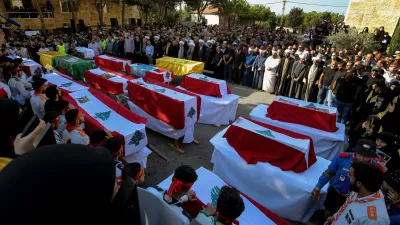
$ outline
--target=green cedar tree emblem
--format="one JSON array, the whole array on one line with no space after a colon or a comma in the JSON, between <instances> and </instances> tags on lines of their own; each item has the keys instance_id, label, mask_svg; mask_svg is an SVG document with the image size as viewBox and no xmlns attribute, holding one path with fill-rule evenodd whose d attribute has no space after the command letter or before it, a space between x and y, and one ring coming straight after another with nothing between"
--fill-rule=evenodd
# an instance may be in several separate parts
<instances>
[{"instance_id":1,"label":"green cedar tree emblem","mask_svg":"<svg viewBox=\"0 0 400 225\"><path fill-rule=\"evenodd\" d=\"M111 112L112 111L107 111L105 112L95 113L95 117L93 118L102 119L100 120L105 121L109 119Z\"/></svg>"},{"instance_id":2,"label":"green cedar tree emblem","mask_svg":"<svg viewBox=\"0 0 400 225\"><path fill-rule=\"evenodd\" d=\"M187 117L193 118L193 114L194 116L196 114L196 110L192 107L191 107L188 113Z\"/></svg>"},{"instance_id":3,"label":"green cedar tree emblem","mask_svg":"<svg viewBox=\"0 0 400 225\"><path fill-rule=\"evenodd\" d=\"M128 144L130 145L135 144L135 146L138 146L140 141L145 138L145 136L142 132L138 131L135 131L135 132L130 141Z\"/></svg>"},{"instance_id":4,"label":"green cedar tree emblem","mask_svg":"<svg viewBox=\"0 0 400 225\"><path fill-rule=\"evenodd\" d=\"M217 201L221 192L221 190L218 186L214 186L214 187L211 191L211 198L212 202L211 204L215 207L217 207Z\"/></svg>"},{"instance_id":5,"label":"green cedar tree emblem","mask_svg":"<svg viewBox=\"0 0 400 225\"><path fill-rule=\"evenodd\" d=\"M271 131L269 130L254 130L257 132L265 136L266 136L270 137L275 138Z\"/></svg>"},{"instance_id":6,"label":"green cedar tree emblem","mask_svg":"<svg viewBox=\"0 0 400 225\"><path fill-rule=\"evenodd\" d=\"M305 108L317 109L317 108L313 103L309 103L311 104L305 106Z\"/></svg>"},{"instance_id":7,"label":"green cedar tree emblem","mask_svg":"<svg viewBox=\"0 0 400 225\"><path fill-rule=\"evenodd\" d=\"M68 88L74 83L72 82L68 82L70 83L65 83L60 85L60 87Z\"/></svg>"},{"instance_id":8,"label":"green cedar tree emblem","mask_svg":"<svg viewBox=\"0 0 400 225\"><path fill-rule=\"evenodd\" d=\"M34 70L34 75L41 75L42 74L42 70L39 66L38 68L36 68L35 72Z\"/></svg>"},{"instance_id":9,"label":"green cedar tree emblem","mask_svg":"<svg viewBox=\"0 0 400 225\"><path fill-rule=\"evenodd\" d=\"M165 89L155 89L155 91L161 93L165 93Z\"/></svg>"},{"instance_id":10,"label":"green cedar tree emblem","mask_svg":"<svg viewBox=\"0 0 400 225\"><path fill-rule=\"evenodd\" d=\"M86 96L81 97L77 98L77 100L80 101L78 102L82 104L90 101L88 97Z\"/></svg>"},{"instance_id":11,"label":"green cedar tree emblem","mask_svg":"<svg viewBox=\"0 0 400 225\"><path fill-rule=\"evenodd\" d=\"M171 73L170 72L166 72L165 76L167 80L168 79L169 79L171 75Z\"/></svg>"},{"instance_id":12,"label":"green cedar tree emblem","mask_svg":"<svg viewBox=\"0 0 400 225\"><path fill-rule=\"evenodd\" d=\"M208 76L202 76L204 77L200 77L199 79L205 81L209 81L207 77Z\"/></svg>"}]
</instances>

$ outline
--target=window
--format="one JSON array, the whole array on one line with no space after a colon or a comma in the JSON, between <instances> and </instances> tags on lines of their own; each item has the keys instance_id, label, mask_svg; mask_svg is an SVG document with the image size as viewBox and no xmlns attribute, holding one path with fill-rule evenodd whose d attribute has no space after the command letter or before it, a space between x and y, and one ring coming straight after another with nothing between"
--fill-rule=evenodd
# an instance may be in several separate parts
<instances>
[{"instance_id":1,"label":"window","mask_svg":"<svg viewBox=\"0 0 400 225\"><path fill-rule=\"evenodd\" d=\"M69 7L68 0L60 0L60 4L61 12L64 13L70 13L71 11ZM73 5L75 2L72 2Z\"/></svg>"},{"instance_id":2,"label":"window","mask_svg":"<svg viewBox=\"0 0 400 225\"><path fill-rule=\"evenodd\" d=\"M12 6L15 7L15 6L19 7L23 7L23 3L22 0L13 0L12 2Z\"/></svg>"}]
</instances>

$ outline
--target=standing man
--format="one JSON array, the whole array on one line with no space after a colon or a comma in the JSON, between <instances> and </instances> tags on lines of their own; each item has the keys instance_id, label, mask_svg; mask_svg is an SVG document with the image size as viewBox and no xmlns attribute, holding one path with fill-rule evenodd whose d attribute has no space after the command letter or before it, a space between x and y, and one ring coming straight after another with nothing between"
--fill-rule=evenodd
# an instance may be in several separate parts
<instances>
[{"instance_id":1,"label":"standing man","mask_svg":"<svg viewBox=\"0 0 400 225\"><path fill-rule=\"evenodd\" d=\"M361 81L358 77L355 77L354 72L347 72L345 76L339 77L334 83L332 89L334 94L336 98L335 104L337 108L337 122L339 123L346 124L348 118L354 101L357 93L357 88Z\"/></svg>"},{"instance_id":2,"label":"standing man","mask_svg":"<svg viewBox=\"0 0 400 225\"><path fill-rule=\"evenodd\" d=\"M323 67L320 62L320 58L319 57L315 57L313 58L312 59L313 63L309 70L308 74L306 74L306 84L305 101L314 102L316 101L316 97L318 81L323 71Z\"/></svg>"},{"instance_id":3,"label":"standing man","mask_svg":"<svg viewBox=\"0 0 400 225\"><path fill-rule=\"evenodd\" d=\"M224 80L228 82L230 82L232 81L233 65L233 54L234 54L232 50L230 45L228 43L228 48L225 50L223 58L224 66Z\"/></svg>"},{"instance_id":4,"label":"standing man","mask_svg":"<svg viewBox=\"0 0 400 225\"><path fill-rule=\"evenodd\" d=\"M360 162L354 163L349 171L350 189L352 192L336 214L327 219L327 224L336 225L350 224L351 225L361 224L366 225L389 225L390 222L385 202L384 196L380 189L383 183L383 172L376 166Z\"/></svg>"},{"instance_id":5,"label":"standing man","mask_svg":"<svg viewBox=\"0 0 400 225\"><path fill-rule=\"evenodd\" d=\"M329 87L332 81L333 80L337 70L337 62L336 60L332 60L330 67L326 67L319 80L318 86L319 90L317 99L317 103L319 104L323 104L324 100L325 101Z\"/></svg>"},{"instance_id":6,"label":"standing man","mask_svg":"<svg viewBox=\"0 0 400 225\"><path fill-rule=\"evenodd\" d=\"M134 44L133 36L129 35L129 33L125 33L125 37L124 46L125 57L130 60L133 60Z\"/></svg>"},{"instance_id":7,"label":"standing man","mask_svg":"<svg viewBox=\"0 0 400 225\"><path fill-rule=\"evenodd\" d=\"M347 67L346 63L342 61L339 61L337 65L337 70L333 79L330 85L329 86L329 91L328 89L326 100L327 98L327 105L331 107L332 107L335 102L336 97L335 94L336 90L333 88L333 84L335 83L337 79L346 75L346 69L344 65ZM350 62L348 62L349 66L349 67L353 64Z\"/></svg>"},{"instance_id":8,"label":"standing man","mask_svg":"<svg viewBox=\"0 0 400 225\"><path fill-rule=\"evenodd\" d=\"M185 49L184 44L186 44L182 41L180 41L179 44L178 58L182 59L186 58L185 53Z\"/></svg>"},{"instance_id":9,"label":"standing man","mask_svg":"<svg viewBox=\"0 0 400 225\"><path fill-rule=\"evenodd\" d=\"M154 49L153 44L152 46L150 40L147 40L146 53L146 55L148 59L148 63L149 65L152 64L153 60L152 58L154 54Z\"/></svg>"},{"instance_id":10,"label":"standing man","mask_svg":"<svg viewBox=\"0 0 400 225\"><path fill-rule=\"evenodd\" d=\"M117 56L121 58L124 58L125 56L125 44L124 35L123 37L121 34L120 39L118 43L118 54Z\"/></svg>"},{"instance_id":11,"label":"standing man","mask_svg":"<svg viewBox=\"0 0 400 225\"><path fill-rule=\"evenodd\" d=\"M263 82L263 78L265 70L265 63L266 59L265 54L266 52L263 46L260 49L260 54L256 57L252 66L252 72L254 72L253 77L252 87L254 88L261 89Z\"/></svg>"},{"instance_id":12,"label":"standing man","mask_svg":"<svg viewBox=\"0 0 400 225\"><path fill-rule=\"evenodd\" d=\"M242 48L236 44L236 48L234 60L234 64L233 79L235 83L241 83L243 71L243 66L245 59L244 53L242 52Z\"/></svg>"},{"instance_id":13,"label":"standing man","mask_svg":"<svg viewBox=\"0 0 400 225\"><path fill-rule=\"evenodd\" d=\"M160 39L158 35L154 36L154 49L153 60L152 64L156 65L156 59L161 58L163 54L162 47L162 43L158 40Z\"/></svg>"},{"instance_id":14,"label":"standing man","mask_svg":"<svg viewBox=\"0 0 400 225\"><path fill-rule=\"evenodd\" d=\"M94 51L94 55L96 56L100 55L101 51L101 44L100 46L97 42L96 44L96 40L93 38L91 43L89 43L88 48L93 50Z\"/></svg>"},{"instance_id":15,"label":"standing man","mask_svg":"<svg viewBox=\"0 0 400 225\"><path fill-rule=\"evenodd\" d=\"M303 83L303 79L306 73L307 65L305 60L304 53L303 55L299 55L299 63L295 64L292 68L292 73L291 75L292 79L290 84L289 95L287 95L291 98L301 99L299 98L301 98Z\"/></svg>"},{"instance_id":16,"label":"standing man","mask_svg":"<svg viewBox=\"0 0 400 225\"><path fill-rule=\"evenodd\" d=\"M265 71L264 76L263 85L262 89L267 92L272 94L274 91L275 84L276 80L276 70L279 64L281 59L280 59L277 53L277 51L273 50L272 53L272 55L266 59L265 66Z\"/></svg>"},{"instance_id":17,"label":"standing man","mask_svg":"<svg viewBox=\"0 0 400 225\"><path fill-rule=\"evenodd\" d=\"M350 185L349 172L351 167L354 162L364 162L374 164L376 163L372 159L376 157L376 145L374 141L364 139L360 139L355 147L350 150L356 153L340 153L334 158L329 166L324 173L320 176L319 181L316 186L312 192L312 197L315 201L320 199L320 190L329 182L329 187L325 202L324 201L325 210L324 214L325 218L336 213L339 209L345 202L350 190Z\"/></svg>"},{"instance_id":18,"label":"standing man","mask_svg":"<svg viewBox=\"0 0 400 225\"><path fill-rule=\"evenodd\" d=\"M112 55L113 53L113 41L111 36L109 36L107 41L106 44L105 50L106 54L108 54Z\"/></svg>"},{"instance_id":19,"label":"standing man","mask_svg":"<svg viewBox=\"0 0 400 225\"><path fill-rule=\"evenodd\" d=\"M179 46L177 45L177 41L175 40L172 41L172 46L169 47L168 52L168 56L176 58L178 58Z\"/></svg>"},{"instance_id":20,"label":"standing man","mask_svg":"<svg viewBox=\"0 0 400 225\"><path fill-rule=\"evenodd\" d=\"M115 37L115 39L112 46L112 54L117 57L119 57L119 52L120 54L119 49L120 51L119 44L119 37Z\"/></svg>"},{"instance_id":21,"label":"standing man","mask_svg":"<svg viewBox=\"0 0 400 225\"><path fill-rule=\"evenodd\" d=\"M205 56L206 48L204 44L204 41L201 39L200 38L198 45L195 49L194 60L197 61L203 62L205 60Z\"/></svg>"},{"instance_id":22,"label":"standing man","mask_svg":"<svg viewBox=\"0 0 400 225\"><path fill-rule=\"evenodd\" d=\"M290 84L290 73L294 64L295 59L291 56L292 52L291 50L287 49L284 53L284 57L282 60L282 65L279 72L278 73L279 79L279 84L277 84L276 96L277 95L281 95L285 96L288 91Z\"/></svg>"}]
</instances>

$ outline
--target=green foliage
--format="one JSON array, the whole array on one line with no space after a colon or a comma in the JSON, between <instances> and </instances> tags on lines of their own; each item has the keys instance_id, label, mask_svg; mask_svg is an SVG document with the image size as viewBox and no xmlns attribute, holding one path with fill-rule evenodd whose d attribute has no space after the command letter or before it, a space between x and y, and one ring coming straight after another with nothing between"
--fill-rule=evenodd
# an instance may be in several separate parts
<instances>
[{"instance_id":1,"label":"green foliage","mask_svg":"<svg viewBox=\"0 0 400 225\"><path fill-rule=\"evenodd\" d=\"M303 23L302 25L308 28L312 28L311 27L316 25L319 21L326 20L330 20L333 22L340 22L344 20L344 16L337 13L325 12L319 12L314 11L307 13L303 13L304 17L303 18Z\"/></svg>"},{"instance_id":2,"label":"green foliage","mask_svg":"<svg viewBox=\"0 0 400 225\"><path fill-rule=\"evenodd\" d=\"M396 29L391 40L389 48L390 53L392 56L395 52L396 51L400 50L400 24Z\"/></svg>"},{"instance_id":3,"label":"green foliage","mask_svg":"<svg viewBox=\"0 0 400 225\"><path fill-rule=\"evenodd\" d=\"M293 28L295 28L301 26L303 22L303 17L304 17L303 13L303 9L296 7L293 7L289 13L288 17L288 21L287 21L289 26Z\"/></svg>"},{"instance_id":4,"label":"green foliage","mask_svg":"<svg viewBox=\"0 0 400 225\"><path fill-rule=\"evenodd\" d=\"M374 35L371 33L359 33L357 29L354 27L347 29L347 31L343 30L336 34L328 36L329 43L339 49L353 49L356 43L362 44L361 45L361 47L364 52L371 52L374 50L379 48L379 43L375 42L374 39Z\"/></svg>"}]
</instances>

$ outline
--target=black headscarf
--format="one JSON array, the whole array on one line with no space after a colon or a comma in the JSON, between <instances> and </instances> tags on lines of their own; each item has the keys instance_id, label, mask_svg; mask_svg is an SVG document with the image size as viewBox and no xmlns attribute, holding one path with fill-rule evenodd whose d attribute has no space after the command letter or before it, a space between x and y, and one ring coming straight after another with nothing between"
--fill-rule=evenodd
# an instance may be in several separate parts
<instances>
[{"instance_id":1,"label":"black headscarf","mask_svg":"<svg viewBox=\"0 0 400 225\"><path fill-rule=\"evenodd\" d=\"M109 223L112 216L111 203L115 182L115 168L112 156L107 149L100 147L93 148L88 146L68 144L69 145L50 145L42 147L20 156L7 165L0 174L0 220L2 224L12 225L17 224L25 225L30 224L105 224Z\"/></svg>"},{"instance_id":2,"label":"black headscarf","mask_svg":"<svg viewBox=\"0 0 400 225\"><path fill-rule=\"evenodd\" d=\"M13 100L7 99L0 99L0 141L1 145L0 150L0 157L14 158L15 156L13 145L12 141L17 134L17 127L19 115L19 110L20 110L18 102Z\"/></svg>"}]
</instances>

